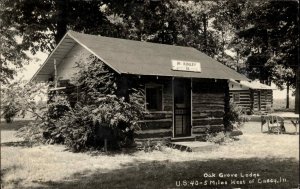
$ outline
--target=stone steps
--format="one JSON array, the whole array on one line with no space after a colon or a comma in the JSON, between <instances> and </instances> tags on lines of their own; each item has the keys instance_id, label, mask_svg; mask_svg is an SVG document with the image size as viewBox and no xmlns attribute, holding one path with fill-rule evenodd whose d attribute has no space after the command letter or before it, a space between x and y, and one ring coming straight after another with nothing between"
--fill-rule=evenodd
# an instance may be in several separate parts
<instances>
[{"instance_id":1,"label":"stone steps","mask_svg":"<svg viewBox=\"0 0 300 189\"><path fill-rule=\"evenodd\" d=\"M190 152L207 152L212 151L218 147L219 146L213 143L207 142L194 141L192 142L185 141L187 142L171 142L168 146L174 149L178 149L178 150Z\"/></svg>"},{"instance_id":2,"label":"stone steps","mask_svg":"<svg viewBox=\"0 0 300 189\"><path fill-rule=\"evenodd\" d=\"M210 142L197 141L194 137L186 137L184 138L179 138L168 140L154 139L150 140L137 140L136 143L136 147L141 150L145 148L154 148L157 146L165 145L166 146L170 148L175 149L182 151L191 152L207 152L212 151L218 147L218 145Z\"/></svg>"}]
</instances>

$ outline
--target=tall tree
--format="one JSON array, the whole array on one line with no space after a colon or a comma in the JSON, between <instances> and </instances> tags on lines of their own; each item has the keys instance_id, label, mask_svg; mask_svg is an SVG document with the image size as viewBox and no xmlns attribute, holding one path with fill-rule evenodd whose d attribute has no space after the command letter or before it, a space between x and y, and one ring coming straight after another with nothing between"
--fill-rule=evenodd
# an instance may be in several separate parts
<instances>
[{"instance_id":1,"label":"tall tree","mask_svg":"<svg viewBox=\"0 0 300 189\"><path fill-rule=\"evenodd\" d=\"M240 38L241 38L246 42L247 46L244 50L247 60L248 71L251 78L258 78L265 83L270 84L272 78L279 78L276 69L278 65L282 65L283 68L281 73L279 73L281 80L290 87L295 88L296 86L296 76L291 76L287 76L285 70L291 68L294 75L296 74L298 58L299 38L298 32L299 28L299 20L298 7L299 3L296 1L265 1L263 2L256 2L252 10L247 12L247 21L248 19L247 27L243 28L238 34ZM281 88L283 83L274 81ZM299 104L295 105L299 107Z\"/></svg>"},{"instance_id":2,"label":"tall tree","mask_svg":"<svg viewBox=\"0 0 300 189\"><path fill-rule=\"evenodd\" d=\"M4 28L11 27L14 32L11 36L19 36L20 40L18 47L20 54L29 49L33 55L38 51L50 52L69 29L85 33L147 41L168 44L174 44L194 47L213 57L218 53L218 45L215 34L210 28L210 21L213 15L209 11L213 3L211 2L194 1L150 0L143 1L129 0L114 1L109 0L74 1L70 0L43 0L39 1L29 0L25 1L21 0L12 1L6 0L1 0L1 4L4 8L0 10L2 20L1 24ZM14 58L25 59L21 56L15 55ZM12 47L17 46L12 43L7 43Z\"/></svg>"},{"instance_id":3,"label":"tall tree","mask_svg":"<svg viewBox=\"0 0 300 189\"><path fill-rule=\"evenodd\" d=\"M296 80L297 78L296 82L295 101L295 113L298 114L299 114L300 110L300 104L299 106L300 102L299 98L300 94L299 95L300 91L300 60L298 60L298 69L296 73Z\"/></svg>"},{"instance_id":4,"label":"tall tree","mask_svg":"<svg viewBox=\"0 0 300 189\"><path fill-rule=\"evenodd\" d=\"M1 10L0 8L1 22L0 26L1 34L1 65L0 69L1 73L1 80L6 80L13 77L14 73L11 68L17 66L22 66L22 60L27 60L28 58L24 52L29 50L34 55L37 51L50 52L65 34L67 30L71 29L77 31L93 34L100 34L110 36L117 36L117 31L113 24L110 23L100 8L103 5L109 1L101 1L97 0L87 1L57 0L40 0L42 1L28 0L24 1L20 0L11 1L7 0L0 0Z\"/></svg>"},{"instance_id":5,"label":"tall tree","mask_svg":"<svg viewBox=\"0 0 300 189\"><path fill-rule=\"evenodd\" d=\"M4 3L6 2L2 0L0 2L0 86L4 84L8 83L9 80L13 78L14 74L16 74L15 68L21 67L23 62L24 63L26 62L30 59L28 57L22 49L22 46L19 38L16 37L18 32L16 29L16 26L14 22L10 19L9 15L4 14L4 13L7 8Z\"/></svg>"},{"instance_id":6,"label":"tall tree","mask_svg":"<svg viewBox=\"0 0 300 189\"><path fill-rule=\"evenodd\" d=\"M114 22L118 22L119 26L124 29L121 31L124 35L123 37L128 38L159 43L180 45L183 46L191 46L213 57L218 51L217 42L213 31L209 30L209 23L211 18L211 14L209 14L209 10L213 3L212 2L192 1L187 1L183 0L179 1L165 0L156 0L138 1L133 0L129 1L120 1L108 4L108 8L111 12L107 11L107 16Z\"/></svg>"},{"instance_id":7,"label":"tall tree","mask_svg":"<svg viewBox=\"0 0 300 189\"><path fill-rule=\"evenodd\" d=\"M217 35L218 41L220 48L219 52L216 57L216 59L239 72L246 74L241 65L244 63L245 59L242 55L243 52L241 50L244 46L243 41L238 38L237 34L240 30L242 28L246 25L247 21L245 17L245 12L249 11L252 6L252 2L233 0L228 1L216 1L216 2L211 9L210 12L213 21L212 23L212 27L215 31Z\"/></svg>"}]
</instances>

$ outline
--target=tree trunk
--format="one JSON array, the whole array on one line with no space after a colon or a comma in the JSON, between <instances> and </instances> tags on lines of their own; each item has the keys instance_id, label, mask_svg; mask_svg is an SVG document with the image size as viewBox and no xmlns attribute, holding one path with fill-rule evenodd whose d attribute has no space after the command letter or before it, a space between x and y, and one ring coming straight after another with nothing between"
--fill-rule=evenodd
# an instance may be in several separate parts
<instances>
[{"instance_id":1,"label":"tree trunk","mask_svg":"<svg viewBox=\"0 0 300 189\"><path fill-rule=\"evenodd\" d=\"M222 60L224 58L225 52L225 38L224 33L226 32L222 31ZM225 65L225 62L221 62L224 63Z\"/></svg>"},{"instance_id":2,"label":"tree trunk","mask_svg":"<svg viewBox=\"0 0 300 189\"><path fill-rule=\"evenodd\" d=\"M286 109L289 109L289 95L290 85L288 81L286 85L287 85L286 101Z\"/></svg>"},{"instance_id":3,"label":"tree trunk","mask_svg":"<svg viewBox=\"0 0 300 189\"><path fill-rule=\"evenodd\" d=\"M204 42L204 52L207 52L208 51L207 42L207 16L208 15L204 14L202 20L203 24L203 28Z\"/></svg>"},{"instance_id":4,"label":"tree trunk","mask_svg":"<svg viewBox=\"0 0 300 189\"><path fill-rule=\"evenodd\" d=\"M56 0L57 11L58 15L57 14L56 30L55 39L55 43L58 44L63 37L67 31L67 10L68 0Z\"/></svg>"},{"instance_id":5,"label":"tree trunk","mask_svg":"<svg viewBox=\"0 0 300 189\"><path fill-rule=\"evenodd\" d=\"M3 81L0 80L0 124L1 124L1 117L2 113L1 115L2 103L2 97L1 99L2 95L2 88L1 87L2 85L4 83L4 76L3 78ZM2 56L2 52L0 52L0 75L2 75L1 71L2 73L2 59L1 61ZM1 44L1 49L2 47L2 42ZM1 163L1 159L0 161ZM1 82L3 82L3 83L2 83Z\"/></svg>"},{"instance_id":6,"label":"tree trunk","mask_svg":"<svg viewBox=\"0 0 300 189\"><path fill-rule=\"evenodd\" d=\"M300 64L298 60L298 67L296 73L296 90L295 105L295 113L298 114L299 114L299 105L300 107L299 103L300 104L299 100L299 96L300 90L299 92L300 82L300 67L299 63Z\"/></svg>"},{"instance_id":7,"label":"tree trunk","mask_svg":"<svg viewBox=\"0 0 300 189\"><path fill-rule=\"evenodd\" d=\"M239 69L239 58L240 54L239 56L239 50L237 50L236 54L237 52L237 60L236 65L237 63L236 67L237 65L237 72L241 71Z\"/></svg>"}]
</instances>

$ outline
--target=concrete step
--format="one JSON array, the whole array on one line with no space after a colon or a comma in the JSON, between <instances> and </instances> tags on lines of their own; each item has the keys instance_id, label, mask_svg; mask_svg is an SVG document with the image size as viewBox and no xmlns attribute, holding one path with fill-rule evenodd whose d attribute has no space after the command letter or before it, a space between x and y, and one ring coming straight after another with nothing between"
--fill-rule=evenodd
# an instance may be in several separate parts
<instances>
[{"instance_id":1,"label":"concrete step","mask_svg":"<svg viewBox=\"0 0 300 189\"><path fill-rule=\"evenodd\" d=\"M177 150L183 151L192 152L192 149L189 147L184 145L178 144L172 142L168 144L167 145L167 146L174 149L179 149Z\"/></svg>"},{"instance_id":2,"label":"concrete step","mask_svg":"<svg viewBox=\"0 0 300 189\"><path fill-rule=\"evenodd\" d=\"M186 141L196 141L196 138L194 137L182 137L178 138L171 138L171 142L175 142Z\"/></svg>"},{"instance_id":3,"label":"concrete step","mask_svg":"<svg viewBox=\"0 0 300 189\"><path fill-rule=\"evenodd\" d=\"M194 141L190 142L186 141L184 142L171 142L169 145L169 147L183 151L192 152L207 152L215 150L217 147L218 149L218 145L213 143L207 142Z\"/></svg>"}]
</instances>

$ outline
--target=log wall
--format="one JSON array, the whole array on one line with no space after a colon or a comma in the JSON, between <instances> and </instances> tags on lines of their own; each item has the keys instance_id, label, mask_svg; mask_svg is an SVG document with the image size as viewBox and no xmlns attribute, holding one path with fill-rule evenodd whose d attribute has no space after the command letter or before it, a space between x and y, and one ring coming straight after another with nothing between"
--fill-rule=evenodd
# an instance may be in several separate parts
<instances>
[{"instance_id":1,"label":"log wall","mask_svg":"<svg viewBox=\"0 0 300 189\"><path fill-rule=\"evenodd\" d=\"M225 93L227 85L227 81L214 80L210 80L193 80L193 84L192 91L193 89L192 100L193 101L192 108L192 119L193 117L192 126L192 134L195 136L200 135L207 132L219 132L224 130L224 123L223 116L224 118L225 100Z\"/></svg>"},{"instance_id":2,"label":"log wall","mask_svg":"<svg viewBox=\"0 0 300 189\"><path fill-rule=\"evenodd\" d=\"M238 93L240 96L240 101L238 102L234 102L238 105L243 107L247 112L252 112L250 113L257 112L269 112L270 110L273 106L273 94L272 90L255 90L252 89L248 90L240 90L230 91L230 96L231 100L233 98L233 94Z\"/></svg>"},{"instance_id":3,"label":"log wall","mask_svg":"<svg viewBox=\"0 0 300 189\"><path fill-rule=\"evenodd\" d=\"M270 110L273 106L273 94L272 90L251 90L251 91L253 95L253 112L269 112Z\"/></svg>"},{"instance_id":4,"label":"log wall","mask_svg":"<svg viewBox=\"0 0 300 189\"><path fill-rule=\"evenodd\" d=\"M200 136L207 132L219 132L224 130L224 110L226 105L225 98L225 92L228 91L228 85L226 80L195 79L193 79L192 91L192 136ZM139 82L144 86L150 83L155 85L159 85L159 84L163 86L163 103L162 111L153 111L146 115L144 120L140 120L142 125L141 130L136 132L136 136L137 140L149 139L153 140L158 139L169 139L172 137L173 127L172 119L173 113L173 106L172 83L172 79L162 78L156 79L145 78L141 78Z\"/></svg>"},{"instance_id":5,"label":"log wall","mask_svg":"<svg viewBox=\"0 0 300 189\"><path fill-rule=\"evenodd\" d=\"M138 139L150 139L152 140L160 138L161 139L165 138L166 139L171 139L173 130L172 125L172 118L173 114L172 112L173 108L172 87L172 79L163 77L158 78L150 77L141 77L138 81L142 86L143 89L147 85L161 85L162 87L162 111L151 111L146 115L144 120L141 120L141 130L136 132L136 136L134 136Z\"/></svg>"},{"instance_id":6,"label":"log wall","mask_svg":"<svg viewBox=\"0 0 300 189\"><path fill-rule=\"evenodd\" d=\"M240 106L244 108L245 111L250 112L251 112L252 108L252 101L251 94L249 90L237 90L233 91L230 91L230 99L233 99L233 95L235 94L239 94L239 96L240 100L237 102L235 101L233 102Z\"/></svg>"}]
</instances>

